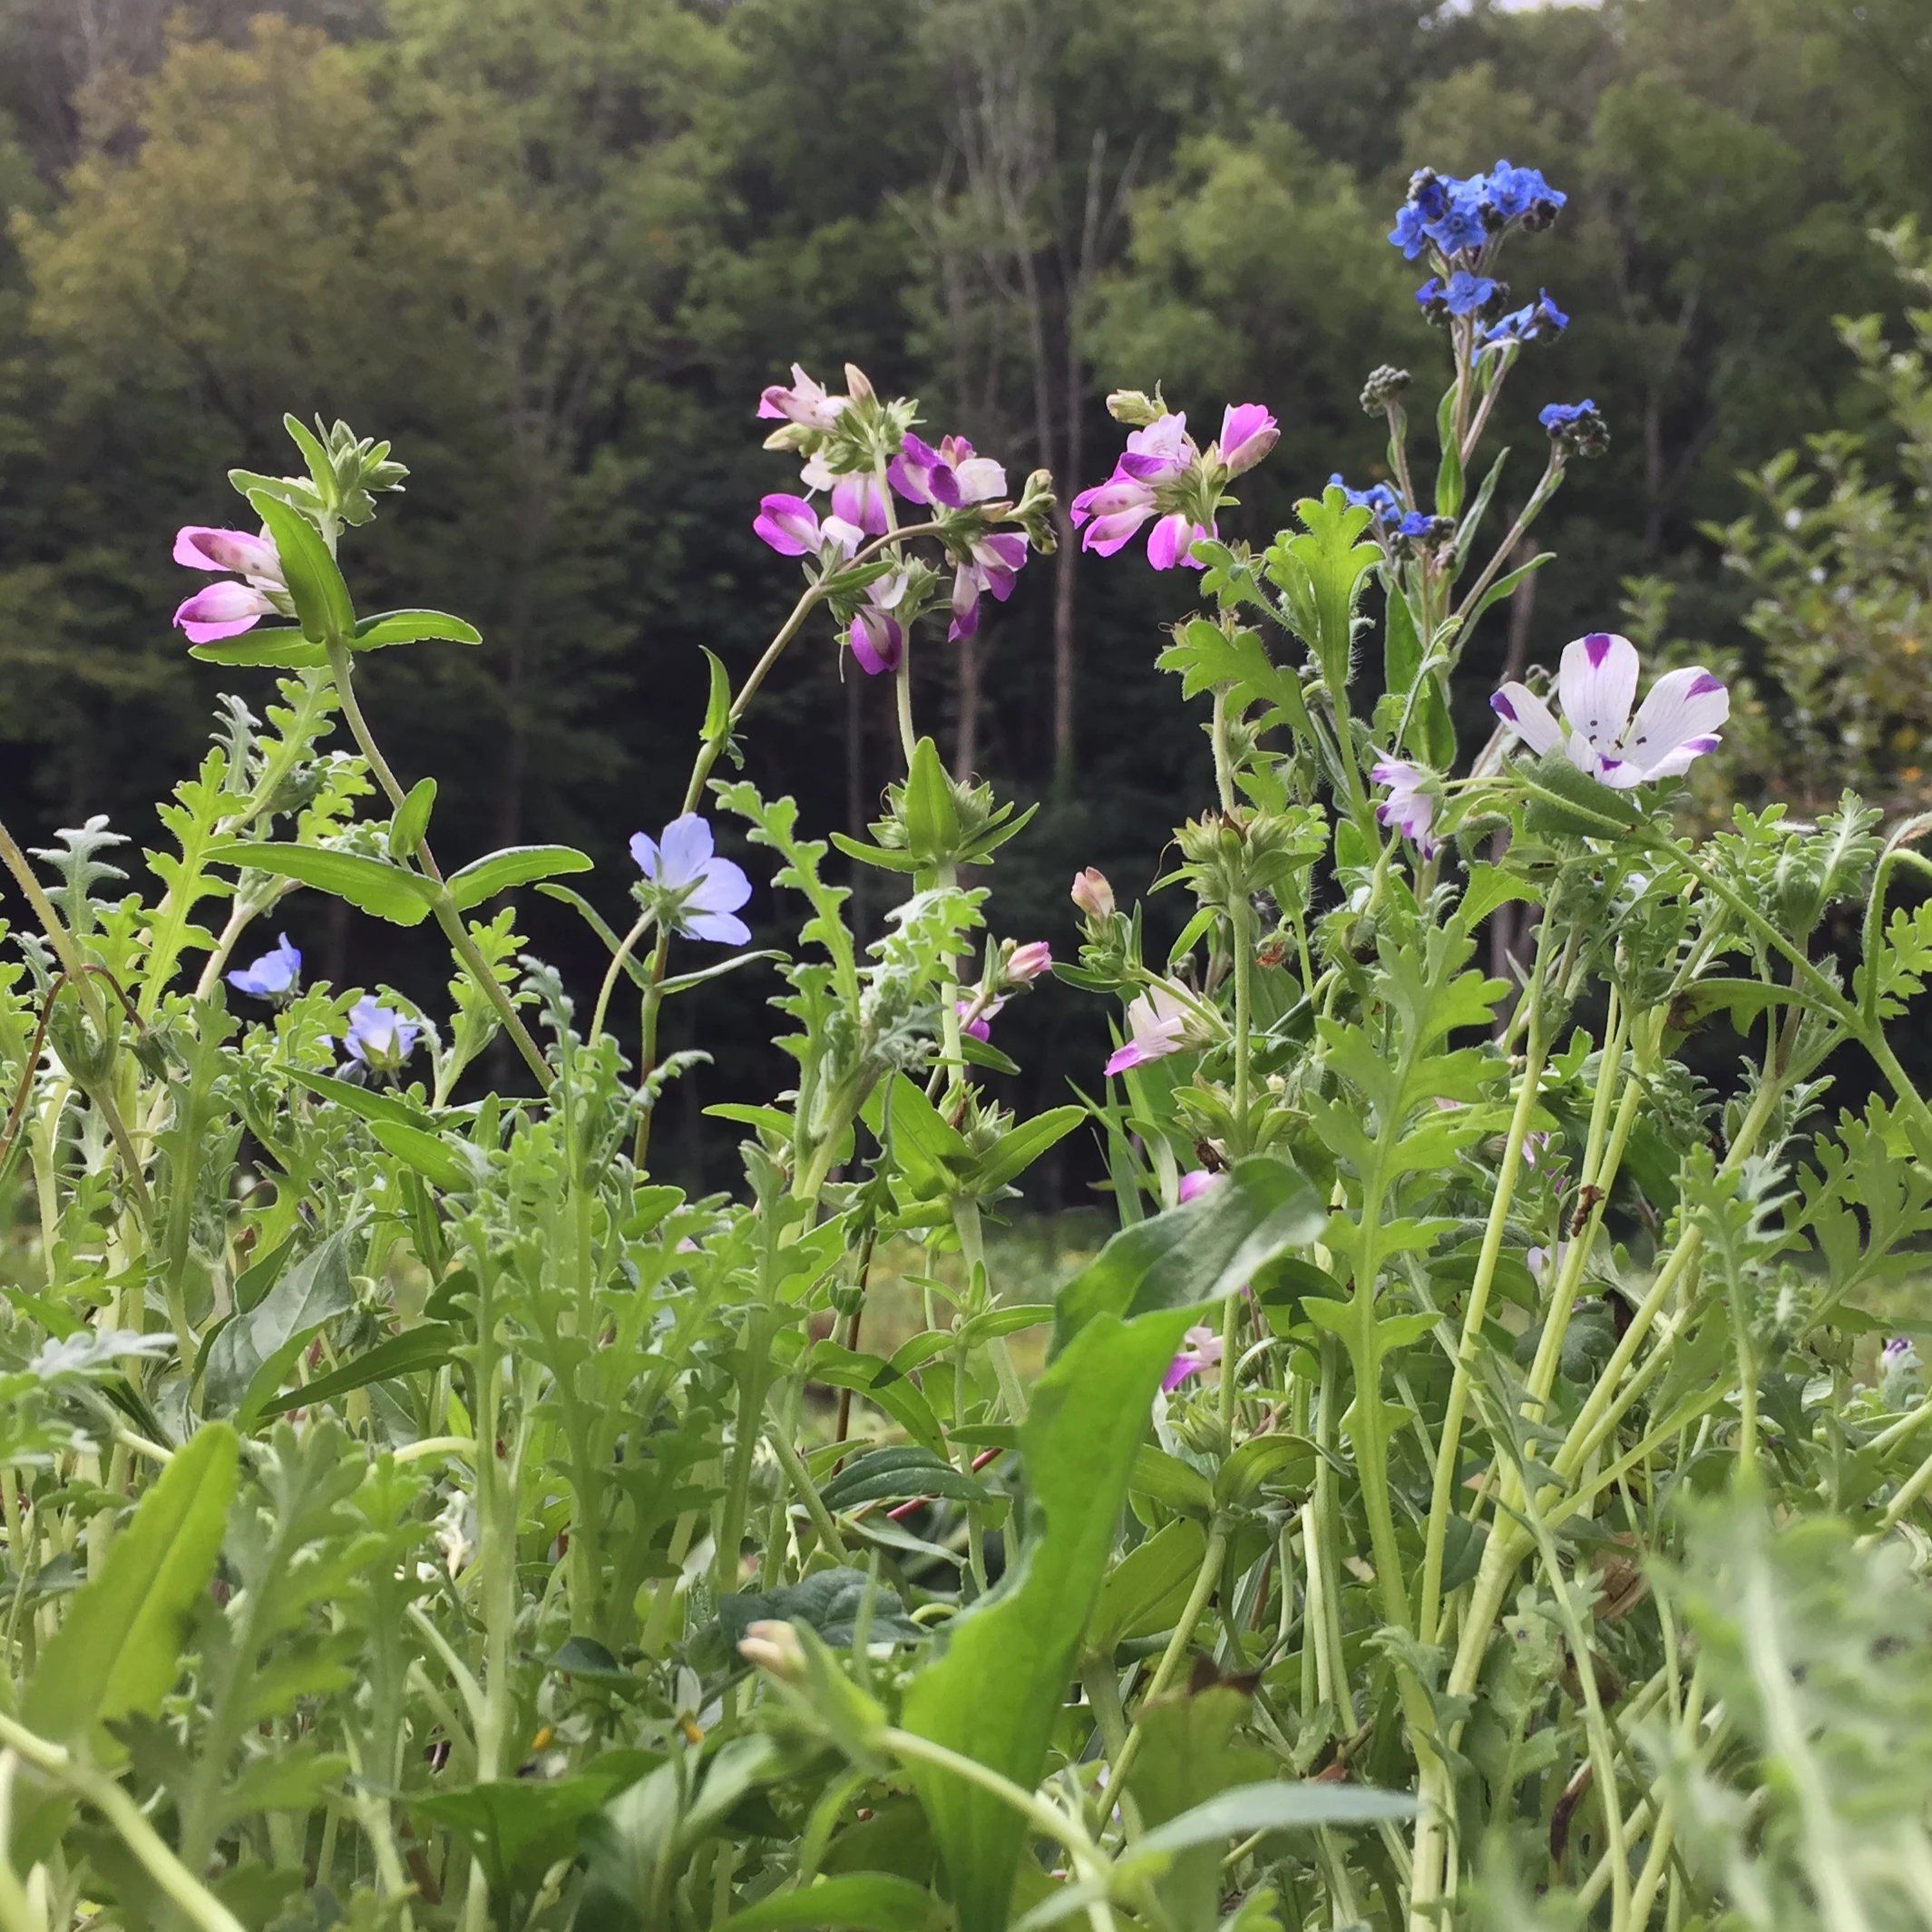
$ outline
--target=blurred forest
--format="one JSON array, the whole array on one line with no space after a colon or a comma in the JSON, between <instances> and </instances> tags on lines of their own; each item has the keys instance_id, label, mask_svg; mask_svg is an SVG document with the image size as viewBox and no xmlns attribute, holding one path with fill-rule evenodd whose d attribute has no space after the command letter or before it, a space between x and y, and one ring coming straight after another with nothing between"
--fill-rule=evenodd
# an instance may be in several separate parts
<instances>
[{"instance_id":1,"label":"blurred forest","mask_svg":"<svg viewBox=\"0 0 1932 1932\"><path fill-rule=\"evenodd\" d=\"M0 0L0 810L34 839L101 812L139 845L152 840L153 800L196 759L220 689L263 707L269 676L193 665L168 618L187 588L168 553L178 523L234 521L227 467L289 468L284 408L394 440L411 483L344 551L360 600L460 610L484 630L481 652L432 647L371 663L365 697L406 776L439 776L438 838L457 857L512 840L563 839L599 858L598 902L620 915L629 834L675 811L703 703L705 645L741 670L791 602L796 572L751 535L757 496L795 483L752 417L758 392L795 360L829 379L847 358L1022 474L1045 463L1072 490L1106 473L1117 443L1104 394L1161 381L1172 404L1217 421L1223 401L1265 401L1283 426L1231 533L1259 537L1337 468L1360 485L1380 475L1381 438L1355 399L1371 365L1402 363L1432 392L1442 351L1409 298L1418 274L1383 238L1411 168L1534 164L1571 197L1561 223L1516 254L1575 320L1517 375L1505 405L1519 497L1541 468L1540 404L1594 395L1615 439L1605 461L1578 468L1537 535L1561 554L1473 648L1465 741L1482 732L1491 671L1616 622L1715 649L1776 684L1775 571L1810 582L1817 561L1738 526L1731 562L1703 526L1752 516L1751 473L1817 433L1828 471L1898 412L1879 374L1910 298L1877 230L1932 211L1932 12L1924 0L1648 0L1508 8L1398 0ZM921 640L918 706L952 758L1044 810L992 875L997 930L1073 951L1067 880L1091 863L1136 893L1157 875L1166 829L1201 792L1206 747L1153 668L1160 627L1186 610L1193 581L1064 551L1033 563L970 648ZM753 719L748 749L762 788L795 791L815 832L863 823L895 757L886 688L840 678L829 634L795 649ZM779 1082L750 979L708 997L705 1039L719 1063L678 1089L661 1143L694 1151L703 1103ZM297 901L288 924L320 969L435 998L446 970L424 942ZM1039 1098L1095 1080L1104 1029L1062 989L1018 1003L1002 1025ZM1924 627L1929 538L1886 558L1887 703ZM567 912L532 895L522 928L582 986L600 961ZM1758 499L1774 530L1812 514L1788 463ZM1922 697L1887 769L1917 780L1932 716ZM1885 489L1907 437L1896 424L1845 489ZM1830 775L1831 738L1812 729L1800 793ZM1887 317L1857 354L1834 318Z\"/></svg>"}]
</instances>

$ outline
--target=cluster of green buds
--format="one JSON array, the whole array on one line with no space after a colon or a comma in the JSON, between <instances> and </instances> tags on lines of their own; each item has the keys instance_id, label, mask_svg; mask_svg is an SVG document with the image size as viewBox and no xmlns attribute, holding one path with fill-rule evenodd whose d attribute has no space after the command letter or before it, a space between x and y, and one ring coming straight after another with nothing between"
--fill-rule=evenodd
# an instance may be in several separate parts
<instances>
[{"instance_id":1,"label":"cluster of green buds","mask_svg":"<svg viewBox=\"0 0 1932 1932\"><path fill-rule=\"evenodd\" d=\"M330 542L342 528L363 525L374 519L376 496L402 489L409 470L390 457L391 443L358 436L340 419L327 426L318 415L313 432L291 414L284 417L284 426L300 451L309 473L306 478L275 478L239 469L229 471L229 481L240 493L260 490L310 516Z\"/></svg>"},{"instance_id":2,"label":"cluster of green buds","mask_svg":"<svg viewBox=\"0 0 1932 1932\"><path fill-rule=\"evenodd\" d=\"M1176 836L1184 862L1174 876L1188 883L1201 905L1224 910L1263 894L1279 898L1294 873L1312 864L1314 854L1306 813L1236 809L1211 812L1179 827Z\"/></svg>"},{"instance_id":3,"label":"cluster of green buds","mask_svg":"<svg viewBox=\"0 0 1932 1932\"><path fill-rule=\"evenodd\" d=\"M987 863L997 850L1024 828L1038 806L1019 813L1013 804L998 802L990 784L955 779L946 770L934 742L928 737L916 744L905 782L887 786L885 815L868 825L876 843L872 847L837 834L834 840L846 854L890 870L932 874Z\"/></svg>"}]
</instances>

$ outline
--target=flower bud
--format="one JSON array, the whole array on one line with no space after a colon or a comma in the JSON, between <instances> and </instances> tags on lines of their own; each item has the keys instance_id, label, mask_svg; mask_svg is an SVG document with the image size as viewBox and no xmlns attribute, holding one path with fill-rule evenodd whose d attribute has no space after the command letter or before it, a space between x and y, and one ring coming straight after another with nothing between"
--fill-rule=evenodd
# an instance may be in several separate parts
<instances>
[{"instance_id":1,"label":"flower bud","mask_svg":"<svg viewBox=\"0 0 1932 1932\"><path fill-rule=\"evenodd\" d=\"M848 395L855 402L870 401L875 396L874 389L864 372L854 364L848 362L844 366Z\"/></svg>"},{"instance_id":2,"label":"flower bud","mask_svg":"<svg viewBox=\"0 0 1932 1932\"><path fill-rule=\"evenodd\" d=\"M1115 914L1116 903L1113 890L1106 876L1096 868L1088 866L1075 877L1070 893L1071 901L1086 917L1094 921L1104 921Z\"/></svg>"},{"instance_id":3,"label":"flower bud","mask_svg":"<svg viewBox=\"0 0 1932 1932\"><path fill-rule=\"evenodd\" d=\"M1412 378L1409 370L1383 364L1371 371L1361 394L1361 405L1365 414L1372 415L1380 415L1396 405L1411 383Z\"/></svg>"},{"instance_id":4,"label":"flower bud","mask_svg":"<svg viewBox=\"0 0 1932 1932\"><path fill-rule=\"evenodd\" d=\"M1106 405L1110 415L1119 422L1137 427L1146 427L1169 413L1157 393L1152 399L1140 391L1124 389L1112 392L1107 395Z\"/></svg>"},{"instance_id":5,"label":"flower bud","mask_svg":"<svg viewBox=\"0 0 1932 1932\"><path fill-rule=\"evenodd\" d=\"M751 1622L737 1646L740 1654L749 1663L783 1682L798 1682L805 1676L806 1662L797 1634L788 1622L766 1619Z\"/></svg>"},{"instance_id":6,"label":"flower bud","mask_svg":"<svg viewBox=\"0 0 1932 1932\"><path fill-rule=\"evenodd\" d=\"M1006 961L1005 975L1008 986L1018 987L1029 984L1049 971L1052 964L1050 947L1047 942L1038 941L1014 946Z\"/></svg>"}]
</instances>

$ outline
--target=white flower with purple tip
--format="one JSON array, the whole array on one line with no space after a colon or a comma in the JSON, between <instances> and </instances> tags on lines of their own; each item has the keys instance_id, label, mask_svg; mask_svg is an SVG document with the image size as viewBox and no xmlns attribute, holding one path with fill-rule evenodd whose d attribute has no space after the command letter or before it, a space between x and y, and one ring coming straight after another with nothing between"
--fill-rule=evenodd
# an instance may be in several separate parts
<instances>
[{"instance_id":1,"label":"white flower with purple tip","mask_svg":"<svg viewBox=\"0 0 1932 1932\"><path fill-rule=\"evenodd\" d=\"M1396 827L1411 841L1424 860L1434 858L1440 850L1440 842L1431 834L1436 801L1429 787L1430 776L1418 766L1393 756L1380 756L1370 773L1373 783L1386 788L1390 795L1376 805L1376 817L1382 825Z\"/></svg>"},{"instance_id":2,"label":"white flower with purple tip","mask_svg":"<svg viewBox=\"0 0 1932 1932\"><path fill-rule=\"evenodd\" d=\"M686 937L723 944L743 944L750 939L749 928L736 915L751 896L751 883L737 863L715 855L713 834L706 818L692 812L671 821L658 842L640 832L630 840L629 852L650 888L665 927Z\"/></svg>"},{"instance_id":3,"label":"white flower with purple tip","mask_svg":"<svg viewBox=\"0 0 1932 1932\"><path fill-rule=\"evenodd\" d=\"M1538 756L1558 750L1577 768L1613 789L1628 789L1644 782L1682 775L1697 757L1715 748L1729 711L1729 693L1722 681L1701 666L1676 669L1659 678L1633 717L1640 667L1637 651L1625 637L1594 632L1567 645L1560 662L1557 691L1564 717L1560 724L1544 701L1518 682L1508 682L1492 697L1492 707L1512 734Z\"/></svg>"},{"instance_id":4,"label":"white flower with purple tip","mask_svg":"<svg viewBox=\"0 0 1932 1932\"><path fill-rule=\"evenodd\" d=\"M420 1026L370 997L364 997L351 1010L345 1039L346 1049L353 1059L377 1072L395 1073L413 1050L422 1031Z\"/></svg>"},{"instance_id":5,"label":"white flower with purple tip","mask_svg":"<svg viewBox=\"0 0 1932 1932\"><path fill-rule=\"evenodd\" d=\"M299 950L291 943L286 933L280 933L276 947L249 965L228 972L227 980L237 990L258 998L280 999L291 992L299 979L302 959Z\"/></svg>"},{"instance_id":6,"label":"white flower with purple tip","mask_svg":"<svg viewBox=\"0 0 1932 1932\"><path fill-rule=\"evenodd\" d=\"M244 633L261 619L288 610L287 591L278 553L267 537L239 531L188 525L179 531L172 553L174 562L194 570L238 573L244 581L223 581L210 585L181 603L172 620L195 645L204 644Z\"/></svg>"},{"instance_id":7,"label":"white flower with purple tip","mask_svg":"<svg viewBox=\"0 0 1932 1932\"><path fill-rule=\"evenodd\" d=\"M909 581L906 571L897 571L866 585L864 602L857 609L848 627L845 639L855 659L869 676L896 672L904 659L905 630L895 612L905 596Z\"/></svg>"}]
</instances>

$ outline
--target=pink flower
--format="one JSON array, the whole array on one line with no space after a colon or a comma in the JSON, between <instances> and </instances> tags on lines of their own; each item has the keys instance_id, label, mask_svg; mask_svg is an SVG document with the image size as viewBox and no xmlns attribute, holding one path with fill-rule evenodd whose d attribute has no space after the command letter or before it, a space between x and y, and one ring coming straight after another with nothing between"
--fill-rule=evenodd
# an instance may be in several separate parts
<instances>
[{"instance_id":1,"label":"pink flower","mask_svg":"<svg viewBox=\"0 0 1932 1932\"><path fill-rule=\"evenodd\" d=\"M977 455L971 444L963 437L946 436L937 451L909 431L903 439L902 449L888 466L888 478L894 489L907 500L929 506L954 509L1006 497L1007 483L1003 467L995 460Z\"/></svg>"},{"instance_id":2,"label":"pink flower","mask_svg":"<svg viewBox=\"0 0 1932 1932\"><path fill-rule=\"evenodd\" d=\"M1279 442L1279 429L1272 414L1261 404L1247 404L1226 406L1218 444L1220 462L1230 476L1244 473L1263 460Z\"/></svg>"},{"instance_id":3,"label":"pink flower","mask_svg":"<svg viewBox=\"0 0 1932 1932\"><path fill-rule=\"evenodd\" d=\"M1128 1042L1117 1049L1106 1064L1104 1074L1109 1077L1183 1049L1195 1042L1191 1033L1196 1019L1192 1006L1178 991L1163 983L1156 983L1131 1002L1127 1014L1130 1035Z\"/></svg>"},{"instance_id":4,"label":"pink flower","mask_svg":"<svg viewBox=\"0 0 1932 1932\"><path fill-rule=\"evenodd\" d=\"M858 608L847 630L846 640L855 659L869 676L897 671L904 655L904 628L893 613L905 596L907 575L901 571L873 581L865 588L866 601Z\"/></svg>"},{"instance_id":5,"label":"pink flower","mask_svg":"<svg viewBox=\"0 0 1932 1932\"><path fill-rule=\"evenodd\" d=\"M1192 469L1198 462L1199 452L1186 432L1186 413L1171 413L1128 434L1125 451L1117 466L1117 474L1147 483L1172 479Z\"/></svg>"},{"instance_id":6,"label":"pink flower","mask_svg":"<svg viewBox=\"0 0 1932 1932\"><path fill-rule=\"evenodd\" d=\"M787 420L809 429L823 431L831 429L849 405L849 398L829 395L824 387L809 377L799 365L792 365L792 386L770 385L763 391L756 414L761 418Z\"/></svg>"},{"instance_id":7,"label":"pink flower","mask_svg":"<svg viewBox=\"0 0 1932 1932\"><path fill-rule=\"evenodd\" d=\"M1195 522L1185 512L1174 512L1161 518L1150 533L1147 547L1148 563L1156 570L1168 570L1178 564L1198 569L1204 566L1191 555L1192 545L1197 541L1216 536L1215 526Z\"/></svg>"},{"instance_id":8,"label":"pink flower","mask_svg":"<svg viewBox=\"0 0 1932 1932\"><path fill-rule=\"evenodd\" d=\"M1109 881L1096 868L1089 866L1075 876L1069 895L1073 903L1089 920L1099 921L1110 918L1116 910L1115 897Z\"/></svg>"},{"instance_id":9,"label":"pink flower","mask_svg":"<svg viewBox=\"0 0 1932 1932\"><path fill-rule=\"evenodd\" d=\"M990 1021L1004 1009L1005 1000L998 998L984 1001L976 998L956 1001L955 1010L965 1034L983 1042L990 1039Z\"/></svg>"},{"instance_id":10,"label":"pink flower","mask_svg":"<svg viewBox=\"0 0 1932 1932\"><path fill-rule=\"evenodd\" d=\"M753 527L759 538L781 554L794 556L834 552L840 560L851 556L863 541L864 533L854 523L834 513L821 521L814 506L804 498L788 494L771 494L764 497Z\"/></svg>"},{"instance_id":11,"label":"pink flower","mask_svg":"<svg viewBox=\"0 0 1932 1932\"><path fill-rule=\"evenodd\" d=\"M1218 1367L1224 1356L1224 1342L1218 1332L1205 1323L1189 1328L1186 1332L1183 1348L1176 1353L1165 1375L1161 1385L1164 1392L1171 1392L1191 1379Z\"/></svg>"},{"instance_id":12,"label":"pink flower","mask_svg":"<svg viewBox=\"0 0 1932 1932\"><path fill-rule=\"evenodd\" d=\"M1641 783L1683 774L1696 758L1719 745L1718 728L1729 717L1729 693L1721 680L1700 666L1673 670L1659 678L1632 717L1640 669L1639 654L1625 637L1594 632L1567 645L1559 667L1558 691L1566 723L1560 725L1544 702L1519 682L1508 682L1491 698L1492 707L1513 736L1538 756L1559 748L1573 765L1608 787L1626 790Z\"/></svg>"},{"instance_id":13,"label":"pink flower","mask_svg":"<svg viewBox=\"0 0 1932 1932\"><path fill-rule=\"evenodd\" d=\"M1194 1169L1182 1176L1177 1187L1177 1204L1184 1205L1206 1194L1221 1185L1225 1176L1205 1169Z\"/></svg>"},{"instance_id":14,"label":"pink flower","mask_svg":"<svg viewBox=\"0 0 1932 1932\"><path fill-rule=\"evenodd\" d=\"M180 604L172 620L197 645L244 633L262 618L284 610L287 593L278 554L265 534L258 536L243 532L200 526L184 526L178 533L172 554L176 563L200 571L238 572L248 581L215 582Z\"/></svg>"},{"instance_id":15,"label":"pink flower","mask_svg":"<svg viewBox=\"0 0 1932 1932\"><path fill-rule=\"evenodd\" d=\"M1005 973L1007 983L1015 987L1026 985L1046 974L1052 966L1050 947L1048 942L1037 941L1015 946L1007 961Z\"/></svg>"}]
</instances>

